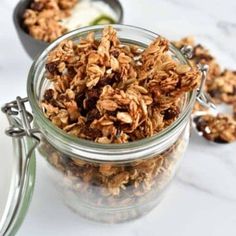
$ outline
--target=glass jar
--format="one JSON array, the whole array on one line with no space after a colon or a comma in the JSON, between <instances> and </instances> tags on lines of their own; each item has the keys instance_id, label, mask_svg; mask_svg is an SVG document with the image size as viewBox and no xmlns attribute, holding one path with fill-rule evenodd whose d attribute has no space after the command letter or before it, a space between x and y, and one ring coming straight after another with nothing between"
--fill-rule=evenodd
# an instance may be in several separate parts
<instances>
[{"instance_id":1,"label":"glass jar","mask_svg":"<svg viewBox=\"0 0 236 236\"><path fill-rule=\"evenodd\" d=\"M10 116L19 114L22 120L16 123L8 130L8 134L15 137L29 136L37 141L39 153L44 157L47 164L47 171L65 202L68 206L82 216L97 221L112 223L128 221L139 217L147 213L159 203L176 172L188 144L190 131L190 117L195 100L202 95L200 90L188 93L183 99L180 116L172 124L155 136L141 140L123 144L101 144L71 136L55 126L46 118L40 106L40 102L46 89L51 86L51 82L45 78L45 64L48 53L56 47L62 40L67 39L78 42L81 37L85 37L90 32L94 32L96 40L101 38L103 26L95 26L79 29L71 32L54 41L38 58L33 64L29 73L27 87L28 99L17 98L14 102L7 104L3 110ZM121 25L112 25L118 33L119 39L125 44L135 44L145 49L158 35L152 32L136 27ZM171 44L169 51L172 56L182 64L188 63L185 55ZM33 115L26 111L25 104L29 100ZM201 69L203 81L206 76L205 70ZM29 124L33 120L33 127ZM32 146L30 153L34 150ZM185 50L186 55L189 50Z\"/></svg>"}]
</instances>

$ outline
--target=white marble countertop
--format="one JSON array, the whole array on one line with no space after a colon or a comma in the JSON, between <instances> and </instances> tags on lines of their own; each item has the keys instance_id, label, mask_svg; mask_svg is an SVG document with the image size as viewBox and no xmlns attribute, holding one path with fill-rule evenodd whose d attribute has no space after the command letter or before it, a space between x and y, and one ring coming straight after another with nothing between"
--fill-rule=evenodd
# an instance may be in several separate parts
<instances>
[{"instance_id":1,"label":"white marble countertop","mask_svg":"<svg viewBox=\"0 0 236 236\"><path fill-rule=\"evenodd\" d=\"M107 236L113 235L134 236L152 235L185 236L207 236L211 235L218 236L226 235L231 236L236 236L236 144L224 145L218 145L210 144L193 134L190 144L178 173L165 198L161 204L149 214L141 219L128 223L116 225L106 225L89 222L80 218L64 206L58 197L56 192L47 180L45 175L41 158L37 158L37 175L36 186L32 202L27 216L17 236L49 236L53 235L84 236L96 235ZM236 37L236 1L230 0L210 0L206 1L200 0L132 0L122 0L125 12L125 23L150 29L171 39L177 39L182 36L195 35L198 41L207 45L218 58L222 65L236 70L236 49L235 45ZM18 0L0 0L0 21L1 25L0 38L0 104L13 99L18 95L26 96L26 83L27 73L32 62L24 51L18 40L12 21L12 11ZM5 136L0 132L1 156L1 161L7 158L8 147L4 145ZM3 186L7 181L0 181L0 199L3 194ZM1 165L0 171L8 168L7 160Z\"/></svg>"}]
</instances>

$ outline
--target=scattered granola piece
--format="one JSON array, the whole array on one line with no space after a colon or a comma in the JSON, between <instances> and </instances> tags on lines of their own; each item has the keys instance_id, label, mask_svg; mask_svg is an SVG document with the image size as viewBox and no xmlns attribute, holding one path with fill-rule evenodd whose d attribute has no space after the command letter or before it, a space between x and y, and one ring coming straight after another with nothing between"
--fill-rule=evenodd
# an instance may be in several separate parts
<instances>
[{"instance_id":1,"label":"scattered granola piece","mask_svg":"<svg viewBox=\"0 0 236 236\"><path fill-rule=\"evenodd\" d=\"M219 114L221 115L216 116L216 117L209 115L207 115L195 118L195 121L197 125L197 129L202 132L203 136L207 139L218 143L228 143L232 142L236 140L236 122L232 117Z\"/></svg>"},{"instance_id":2,"label":"scattered granola piece","mask_svg":"<svg viewBox=\"0 0 236 236\"><path fill-rule=\"evenodd\" d=\"M225 70L218 76L212 79L211 83L208 83L207 90L210 95L214 100L215 101L219 103L223 102L227 104L231 104L236 103L236 71Z\"/></svg>"}]
</instances>

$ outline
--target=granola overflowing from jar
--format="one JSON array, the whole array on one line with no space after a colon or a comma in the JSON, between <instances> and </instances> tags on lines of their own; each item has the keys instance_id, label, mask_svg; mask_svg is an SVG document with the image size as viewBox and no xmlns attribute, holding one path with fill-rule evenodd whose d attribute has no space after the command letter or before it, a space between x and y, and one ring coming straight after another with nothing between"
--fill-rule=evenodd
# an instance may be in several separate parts
<instances>
[{"instance_id":1,"label":"granola overflowing from jar","mask_svg":"<svg viewBox=\"0 0 236 236\"><path fill-rule=\"evenodd\" d=\"M199 78L199 71L187 65L181 64L172 57L168 41L161 37L156 38L148 47L142 48L137 45L124 44L118 39L117 32L111 27L106 27L103 31L101 39L97 40L92 33L81 39L76 43L69 40L61 42L55 49L48 54L46 65L46 77L50 82L50 88L46 90L42 99L41 105L45 115L52 123L67 133L80 138L104 144L116 143L121 144L143 139L153 136L172 124L179 116L182 110L186 95L198 86ZM68 155L57 150L45 139L41 143L39 150L47 159L59 177L56 181L61 185L68 198L76 200L69 202L79 202L76 207L71 203L70 206L89 218L95 219L94 212L98 208L99 220L117 222L138 217L143 214L142 209L153 208L161 198L163 192L173 176L186 147L189 136L189 126L187 125L175 141L169 144L164 150L149 156L125 162L105 161L98 162L86 159L86 157ZM90 216L86 207L93 209ZM101 209L105 209L106 214L101 214ZM106 212L112 209L111 216Z\"/></svg>"},{"instance_id":2,"label":"granola overflowing from jar","mask_svg":"<svg viewBox=\"0 0 236 236\"><path fill-rule=\"evenodd\" d=\"M232 116L228 116L223 114L215 117L210 115L204 116L199 120L198 129L203 132L204 137L212 141L221 140L221 143L227 143L231 142L236 141L236 118L235 114L236 100L236 71L233 71L226 69L222 71L220 66L217 62L215 57L211 55L209 51L206 48L199 44L196 44L193 37L186 37L177 42L174 42L177 47L180 48L185 45L189 45L193 47L193 56L191 60L192 65L196 67L198 63L203 63L209 65L209 73L208 78L205 85L205 89L212 99L216 104L226 104L232 106ZM193 112L205 109L198 103L196 103Z\"/></svg>"},{"instance_id":3,"label":"granola overflowing from jar","mask_svg":"<svg viewBox=\"0 0 236 236\"><path fill-rule=\"evenodd\" d=\"M208 78L208 82L207 80L206 85L212 81L210 80L221 74L221 68L215 57L211 55L211 54L208 49L206 49L203 45L199 44L196 44L196 43L193 37L190 36L188 37L183 38L180 40L173 43L177 46L175 47L181 48L186 45L189 45L193 47L193 55L191 60L189 61L191 62L193 66L195 66L200 63L203 64L207 64L209 67Z\"/></svg>"},{"instance_id":4,"label":"granola overflowing from jar","mask_svg":"<svg viewBox=\"0 0 236 236\"><path fill-rule=\"evenodd\" d=\"M87 38L81 39L78 44L68 40L61 42L54 50L49 53L46 64L47 77L52 83L52 87L45 92L41 105L46 116L57 126L69 134L100 143L124 143L141 139L155 135L175 121L181 110L182 101L187 92L194 90L198 86L199 76L198 70L182 64L173 59L169 51L169 43L166 39L159 37L147 47L143 49L135 45L124 45L118 39L116 31L112 27L108 27L103 30L103 35L100 41L95 39L93 33L88 34Z\"/></svg>"}]
</instances>

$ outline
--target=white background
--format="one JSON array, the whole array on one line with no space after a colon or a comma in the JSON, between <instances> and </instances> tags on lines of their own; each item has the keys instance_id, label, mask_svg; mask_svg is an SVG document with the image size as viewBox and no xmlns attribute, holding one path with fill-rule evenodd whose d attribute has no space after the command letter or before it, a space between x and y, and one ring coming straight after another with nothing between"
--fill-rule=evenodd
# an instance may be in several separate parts
<instances>
[{"instance_id":1,"label":"white background","mask_svg":"<svg viewBox=\"0 0 236 236\"><path fill-rule=\"evenodd\" d=\"M116 225L107 225L92 223L80 218L64 206L58 197L57 193L48 180L44 172L44 164L41 157L37 157L37 175L36 186L32 202L27 216L17 236L49 236L53 235L82 236L98 235L105 236L115 235L132 236L152 235L185 236L207 236L211 235L218 236L224 235L236 236L236 144L226 145L213 145L192 134L191 142L180 169L163 202L149 214L140 220L128 223ZM182 36L191 34L196 36L199 42L206 44L218 58L222 65L236 70L236 49L235 45L236 37L236 2L232 0L210 0L206 1L200 0L193 0L189 1L183 0L122 0L125 12L124 22L150 29L171 39L177 39ZM15 31L12 20L12 11L18 0L0 0L0 105L13 99L18 95L25 96L27 91L25 87L27 75L32 62L21 46ZM8 139L4 136L2 128L6 125L0 115L0 216L7 189L10 173L11 157L9 153L10 149L7 145Z\"/></svg>"}]
</instances>

